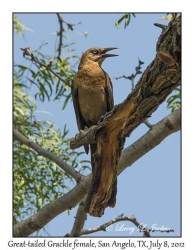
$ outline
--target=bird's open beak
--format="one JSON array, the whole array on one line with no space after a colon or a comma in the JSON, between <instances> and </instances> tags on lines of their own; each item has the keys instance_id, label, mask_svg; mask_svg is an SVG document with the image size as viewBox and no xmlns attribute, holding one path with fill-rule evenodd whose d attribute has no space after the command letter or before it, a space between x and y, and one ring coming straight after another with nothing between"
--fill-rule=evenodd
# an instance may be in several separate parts
<instances>
[{"instance_id":1,"label":"bird's open beak","mask_svg":"<svg viewBox=\"0 0 194 250\"><path fill-rule=\"evenodd\" d=\"M107 54L105 53L111 50L116 49L118 48L114 47L111 47L109 48L104 48L101 53L101 57L104 58L108 57L119 56L115 54Z\"/></svg>"}]
</instances>

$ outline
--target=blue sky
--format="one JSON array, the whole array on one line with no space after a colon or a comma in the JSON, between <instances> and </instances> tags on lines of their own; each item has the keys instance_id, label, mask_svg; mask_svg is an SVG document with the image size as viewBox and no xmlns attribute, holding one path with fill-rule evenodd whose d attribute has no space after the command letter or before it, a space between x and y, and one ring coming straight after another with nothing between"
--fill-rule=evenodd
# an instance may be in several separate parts
<instances>
[{"instance_id":1,"label":"blue sky","mask_svg":"<svg viewBox=\"0 0 194 250\"><path fill-rule=\"evenodd\" d=\"M83 229L99 226L123 213L127 216L134 215L139 222L146 224L149 229L153 225L171 227L176 231L170 234L162 233L152 233L153 236L180 236L180 131L167 138L159 145L136 162L129 168L124 171L118 178L118 186L117 203L114 209L108 208L105 212L104 216L100 218L94 218L89 215ZM63 14L63 18L73 23L81 21L81 24L75 27L73 32L68 32L65 43L76 42L72 47L77 55L81 55L87 49L94 46L103 47L118 47L116 53L120 56L113 58L109 58L103 64L103 69L109 73L113 83L115 104L122 102L131 91L131 84L126 80L122 79L117 81L113 78L124 75L129 75L133 73L139 58L146 63L142 67L143 71L155 57L156 49L156 43L161 30L153 25L156 22L167 24L159 19L165 14L137 14L136 18L132 18L129 26L124 30L123 25L118 29L114 27L114 24L123 14L110 14ZM32 50L38 48L43 41L47 41L49 44L41 49L41 53L53 56L55 45L55 39L54 34L59 28L58 20L56 14L17 14L22 23L35 32L25 32L25 40L15 36L14 43L14 59L15 63L23 64L27 63L20 50L21 47L30 47ZM52 103L47 102L42 104L38 101L38 109L48 111L52 116L37 114L40 119L51 119L61 129L66 122L69 130L69 138L73 137L77 131L77 127L72 102L69 103L65 111L61 110L63 100ZM71 212L70 216L65 212L58 216L45 227L51 236L62 236L71 231L76 211L75 207ZM142 236L136 229L131 235L127 230L123 231L118 231L119 226L129 228L135 226L128 222L122 222L120 225L114 227L111 231L103 232L98 232L90 236ZM150 123L155 124L170 113L164 102L152 116L149 120ZM143 124L138 127L126 141L125 147L130 145L148 131L148 128ZM90 33L87 38L81 35L86 31ZM64 58L68 55L65 51L62 55ZM40 234L45 236L47 235L43 230Z\"/></svg>"}]
</instances>

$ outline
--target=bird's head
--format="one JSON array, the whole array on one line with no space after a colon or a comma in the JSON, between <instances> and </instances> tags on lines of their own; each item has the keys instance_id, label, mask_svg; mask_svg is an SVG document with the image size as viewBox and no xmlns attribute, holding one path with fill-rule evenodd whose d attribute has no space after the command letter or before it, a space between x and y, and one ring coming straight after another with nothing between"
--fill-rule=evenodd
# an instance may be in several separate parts
<instances>
[{"instance_id":1,"label":"bird's head","mask_svg":"<svg viewBox=\"0 0 194 250\"><path fill-rule=\"evenodd\" d=\"M116 49L117 49L116 47L102 48L97 47L93 47L93 48L88 49L82 56L80 63L80 65L81 65L88 62L89 61L97 62L101 67L102 62L107 58L110 57L117 56L119 55L111 54L107 54L105 53L111 50Z\"/></svg>"}]
</instances>

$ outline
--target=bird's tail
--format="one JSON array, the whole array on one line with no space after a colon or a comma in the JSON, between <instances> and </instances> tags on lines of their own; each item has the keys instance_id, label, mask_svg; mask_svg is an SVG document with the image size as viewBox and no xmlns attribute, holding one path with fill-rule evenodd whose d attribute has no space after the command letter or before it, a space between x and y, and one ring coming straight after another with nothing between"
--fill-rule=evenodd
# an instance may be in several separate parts
<instances>
[{"instance_id":1,"label":"bird's tail","mask_svg":"<svg viewBox=\"0 0 194 250\"><path fill-rule=\"evenodd\" d=\"M108 206L113 207L114 207L116 203L117 187L117 176L112 184L112 190L110 198L108 202ZM95 143L93 144L90 145L91 158L92 172L94 175L95 161L96 161L95 156L96 158L95 154L97 149L97 144Z\"/></svg>"}]
</instances>

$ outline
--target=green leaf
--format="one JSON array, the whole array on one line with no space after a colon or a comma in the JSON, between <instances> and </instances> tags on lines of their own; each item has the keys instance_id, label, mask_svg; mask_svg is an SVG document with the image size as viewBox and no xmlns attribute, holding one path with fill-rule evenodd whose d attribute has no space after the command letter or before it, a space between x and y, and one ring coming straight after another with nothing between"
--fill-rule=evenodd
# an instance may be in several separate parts
<instances>
[{"instance_id":1,"label":"green leaf","mask_svg":"<svg viewBox=\"0 0 194 250\"><path fill-rule=\"evenodd\" d=\"M131 16L136 17L134 13L128 13L124 14L115 24L115 27L119 28L122 22L124 21L124 28L125 28L129 25L131 18Z\"/></svg>"},{"instance_id":2,"label":"green leaf","mask_svg":"<svg viewBox=\"0 0 194 250\"><path fill-rule=\"evenodd\" d=\"M22 64L14 63L14 76L13 105L14 109L13 124L14 128L31 142L35 143L45 150L49 151L56 155L65 162L80 171L84 171L84 168L87 168L87 162L81 164L80 168L79 156L83 154L72 150L69 148L70 140L68 137L68 130L65 124L61 131L56 124L49 120L37 119L37 114L41 112L47 114L49 112L37 110L37 99L45 103L48 101L62 100L63 104L62 109L66 108L68 102L71 98L70 88L63 84L67 82L70 83L75 73L71 66L72 58L79 58L74 53L74 49L67 50L76 43L70 43L61 47L68 53L66 57L59 62L57 58L45 55L40 51L33 52L36 58L47 66L50 59L54 62L51 66L52 70L58 74L64 81L57 78L54 74L44 67L42 67L27 57ZM61 196L70 189L69 184L75 180L66 173L55 163L39 154L28 146L21 143L14 138L13 145L13 172L14 182L13 195L14 199L13 204L13 220L15 224L34 214L45 205L57 198ZM20 29L19 32L24 33L25 27L15 20L16 28ZM54 50L52 54L57 54Z\"/></svg>"},{"instance_id":3,"label":"green leaf","mask_svg":"<svg viewBox=\"0 0 194 250\"><path fill-rule=\"evenodd\" d=\"M181 91L179 87L173 92L173 93L167 100L167 108L172 110L171 111L172 113L175 109L180 108L181 104Z\"/></svg>"},{"instance_id":4,"label":"green leaf","mask_svg":"<svg viewBox=\"0 0 194 250\"><path fill-rule=\"evenodd\" d=\"M71 98L71 93L68 94L70 95L66 95L66 98L63 104L62 109L63 111L65 109L68 102Z\"/></svg>"}]
</instances>

